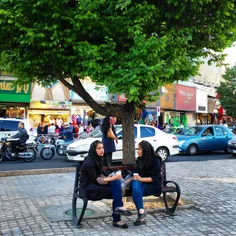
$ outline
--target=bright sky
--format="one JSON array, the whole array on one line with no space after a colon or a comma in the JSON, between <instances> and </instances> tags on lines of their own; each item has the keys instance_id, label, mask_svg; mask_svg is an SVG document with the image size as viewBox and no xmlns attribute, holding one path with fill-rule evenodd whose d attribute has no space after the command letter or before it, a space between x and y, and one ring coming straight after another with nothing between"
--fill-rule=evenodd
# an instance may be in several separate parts
<instances>
[{"instance_id":1,"label":"bright sky","mask_svg":"<svg viewBox=\"0 0 236 236\"><path fill-rule=\"evenodd\" d=\"M235 45L230 48L225 49L224 52L225 53L229 55L227 56L225 61L230 64L230 67L234 66L235 64L236 66L236 43L233 44Z\"/></svg>"}]
</instances>

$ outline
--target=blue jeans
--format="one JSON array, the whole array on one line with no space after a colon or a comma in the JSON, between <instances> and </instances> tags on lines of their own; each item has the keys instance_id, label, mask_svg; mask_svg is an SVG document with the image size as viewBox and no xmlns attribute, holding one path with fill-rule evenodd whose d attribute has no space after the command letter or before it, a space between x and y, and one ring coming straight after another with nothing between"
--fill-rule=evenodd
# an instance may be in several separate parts
<instances>
[{"instance_id":1,"label":"blue jeans","mask_svg":"<svg viewBox=\"0 0 236 236\"><path fill-rule=\"evenodd\" d=\"M131 184L132 193L132 197L136 207L139 212L139 209L144 209L143 204L143 197L145 192L146 186L146 184L141 182L142 181L134 180L133 180Z\"/></svg>"},{"instance_id":2,"label":"blue jeans","mask_svg":"<svg viewBox=\"0 0 236 236\"><path fill-rule=\"evenodd\" d=\"M113 211L112 218L113 216L113 221L116 222L120 221L121 219L120 215L118 215L114 214L114 211L116 207L121 207L123 206L122 195L121 181L120 180L117 180L109 182L109 187L110 185L113 199L112 208L113 206Z\"/></svg>"}]
</instances>

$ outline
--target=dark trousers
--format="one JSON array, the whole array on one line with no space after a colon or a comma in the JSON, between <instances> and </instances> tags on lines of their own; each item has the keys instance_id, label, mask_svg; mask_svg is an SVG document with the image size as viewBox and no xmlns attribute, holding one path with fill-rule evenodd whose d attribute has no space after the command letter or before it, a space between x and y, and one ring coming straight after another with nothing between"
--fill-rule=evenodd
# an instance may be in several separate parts
<instances>
[{"instance_id":1,"label":"dark trousers","mask_svg":"<svg viewBox=\"0 0 236 236\"><path fill-rule=\"evenodd\" d=\"M113 217L113 221L116 222L120 221L121 219L120 215L114 214L114 211L116 207L121 207L123 206L122 195L121 181L120 180L117 180L109 182L109 186L111 186L111 190L113 199L112 208L113 208L113 212L112 217Z\"/></svg>"},{"instance_id":2,"label":"dark trousers","mask_svg":"<svg viewBox=\"0 0 236 236\"><path fill-rule=\"evenodd\" d=\"M11 141L11 143L12 153L16 153L17 152L17 148L15 147L20 146L21 146L21 144L20 140L14 140L16 141Z\"/></svg>"},{"instance_id":3,"label":"dark trousers","mask_svg":"<svg viewBox=\"0 0 236 236\"><path fill-rule=\"evenodd\" d=\"M115 222L117 222L121 220L121 216L117 214L114 214L114 211L116 207L121 207L123 206L122 195L122 191L121 182L120 180L110 181L107 185L100 185L92 183L85 188L88 194L88 198L91 200L109 199L113 199L112 205L113 211L112 215L114 223Z\"/></svg>"},{"instance_id":4,"label":"dark trousers","mask_svg":"<svg viewBox=\"0 0 236 236\"><path fill-rule=\"evenodd\" d=\"M109 153L104 153L103 162L103 166L111 166L112 164L112 152L107 152Z\"/></svg>"}]
</instances>

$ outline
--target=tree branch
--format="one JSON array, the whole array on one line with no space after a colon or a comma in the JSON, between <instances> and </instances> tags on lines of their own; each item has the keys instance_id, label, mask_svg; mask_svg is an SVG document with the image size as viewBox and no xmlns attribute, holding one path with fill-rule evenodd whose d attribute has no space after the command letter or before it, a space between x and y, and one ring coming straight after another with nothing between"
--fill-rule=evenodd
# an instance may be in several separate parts
<instances>
[{"instance_id":1,"label":"tree branch","mask_svg":"<svg viewBox=\"0 0 236 236\"><path fill-rule=\"evenodd\" d=\"M107 104L104 106L99 105L90 95L84 88L80 80L76 76L72 76L71 78L73 83L74 88L73 91L74 91L81 96L88 105L100 114L105 115L120 116L120 114L122 107L116 104Z\"/></svg>"},{"instance_id":2,"label":"tree branch","mask_svg":"<svg viewBox=\"0 0 236 236\"><path fill-rule=\"evenodd\" d=\"M62 84L64 84L64 87L65 85L68 89L73 91L76 92L74 89L73 85L66 81L58 72L54 72L55 75Z\"/></svg>"},{"instance_id":3,"label":"tree branch","mask_svg":"<svg viewBox=\"0 0 236 236\"><path fill-rule=\"evenodd\" d=\"M121 105L115 104L106 103L105 106L102 106L97 103L84 88L82 84L78 78L76 77L71 77L71 78L73 85L71 84L63 78L60 73L56 72L54 72L55 75L62 84L63 84L69 89L73 91L81 97L82 97L85 102L93 109L100 114L110 116L110 115L114 116L119 117L121 113L122 107Z\"/></svg>"}]
</instances>

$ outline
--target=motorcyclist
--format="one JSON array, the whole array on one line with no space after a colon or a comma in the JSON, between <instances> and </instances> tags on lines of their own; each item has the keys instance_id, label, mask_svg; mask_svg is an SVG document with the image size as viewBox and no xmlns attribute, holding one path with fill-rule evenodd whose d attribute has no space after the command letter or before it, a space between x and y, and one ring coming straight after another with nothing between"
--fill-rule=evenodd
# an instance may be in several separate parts
<instances>
[{"instance_id":1,"label":"motorcyclist","mask_svg":"<svg viewBox=\"0 0 236 236\"><path fill-rule=\"evenodd\" d=\"M65 123L64 126L65 129L60 134L65 142L68 142L73 141L73 132L70 128L68 123Z\"/></svg>"},{"instance_id":2,"label":"motorcyclist","mask_svg":"<svg viewBox=\"0 0 236 236\"><path fill-rule=\"evenodd\" d=\"M25 128L24 129L24 124L23 122L19 122L18 125L19 130L18 131L15 135L14 135L9 138L18 139L16 140L11 140L12 156L16 156L15 155L17 152L17 148L15 147L20 146L26 144L26 142L29 138L29 136Z\"/></svg>"}]
</instances>

